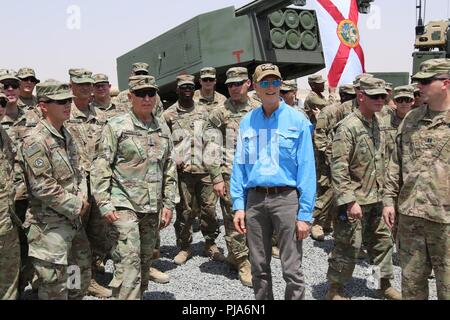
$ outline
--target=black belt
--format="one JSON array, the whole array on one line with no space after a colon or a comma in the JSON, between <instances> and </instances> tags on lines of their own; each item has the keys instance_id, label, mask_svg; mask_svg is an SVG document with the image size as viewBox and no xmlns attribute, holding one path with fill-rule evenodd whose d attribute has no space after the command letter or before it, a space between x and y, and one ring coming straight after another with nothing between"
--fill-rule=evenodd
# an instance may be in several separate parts
<instances>
[{"instance_id":1,"label":"black belt","mask_svg":"<svg viewBox=\"0 0 450 320\"><path fill-rule=\"evenodd\" d=\"M279 186L277 187L257 187L250 189L257 192L271 195L272 194L277 194L282 193L286 191L296 190L296 188L295 187L285 186Z\"/></svg>"}]
</instances>

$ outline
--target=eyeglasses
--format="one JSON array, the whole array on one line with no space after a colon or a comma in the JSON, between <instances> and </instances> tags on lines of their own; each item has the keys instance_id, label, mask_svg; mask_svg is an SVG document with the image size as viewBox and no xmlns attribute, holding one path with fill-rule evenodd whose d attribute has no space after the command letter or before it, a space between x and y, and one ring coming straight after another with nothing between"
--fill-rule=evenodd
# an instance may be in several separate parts
<instances>
[{"instance_id":1,"label":"eyeglasses","mask_svg":"<svg viewBox=\"0 0 450 320\"><path fill-rule=\"evenodd\" d=\"M366 96L372 100L377 100L381 99L384 100L388 97L387 96L386 94L381 94L369 95L365 94Z\"/></svg>"},{"instance_id":2,"label":"eyeglasses","mask_svg":"<svg viewBox=\"0 0 450 320\"><path fill-rule=\"evenodd\" d=\"M105 82L104 83L100 83L94 84L94 88L98 89L106 87L110 84Z\"/></svg>"},{"instance_id":3,"label":"eyeglasses","mask_svg":"<svg viewBox=\"0 0 450 320\"><path fill-rule=\"evenodd\" d=\"M6 90L10 88L11 87L13 89L18 89L20 85L19 82L3 82L4 90Z\"/></svg>"},{"instance_id":4,"label":"eyeglasses","mask_svg":"<svg viewBox=\"0 0 450 320\"><path fill-rule=\"evenodd\" d=\"M70 99L58 100L52 100L52 99L45 101L45 103L50 104L55 104L60 105L62 106L67 104L72 103L72 98L68 98Z\"/></svg>"},{"instance_id":5,"label":"eyeglasses","mask_svg":"<svg viewBox=\"0 0 450 320\"><path fill-rule=\"evenodd\" d=\"M280 90L280 94L284 95L289 93L291 91L287 90Z\"/></svg>"},{"instance_id":6,"label":"eyeglasses","mask_svg":"<svg viewBox=\"0 0 450 320\"><path fill-rule=\"evenodd\" d=\"M156 90L138 90L133 92L135 96L141 98L145 98L147 96L151 98L155 96L156 94Z\"/></svg>"},{"instance_id":7,"label":"eyeglasses","mask_svg":"<svg viewBox=\"0 0 450 320\"><path fill-rule=\"evenodd\" d=\"M26 82L28 82L37 83L37 82L36 78L35 78L31 76L30 77L22 78L21 81Z\"/></svg>"},{"instance_id":8,"label":"eyeglasses","mask_svg":"<svg viewBox=\"0 0 450 320\"><path fill-rule=\"evenodd\" d=\"M227 87L230 88L235 87L239 87L243 85L245 81L241 81L239 82L231 82L226 84Z\"/></svg>"},{"instance_id":9,"label":"eyeglasses","mask_svg":"<svg viewBox=\"0 0 450 320\"><path fill-rule=\"evenodd\" d=\"M414 100L412 98L404 97L400 97L395 99L394 98L395 102L400 103L410 103Z\"/></svg>"},{"instance_id":10,"label":"eyeglasses","mask_svg":"<svg viewBox=\"0 0 450 320\"><path fill-rule=\"evenodd\" d=\"M201 80L204 82L213 82L217 80L214 78L202 78Z\"/></svg>"},{"instance_id":11,"label":"eyeglasses","mask_svg":"<svg viewBox=\"0 0 450 320\"><path fill-rule=\"evenodd\" d=\"M432 78L420 79L416 79L419 84L424 85L428 85L435 81L442 81L449 80L449 78L445 78L431 77Z\"/></svg>"},{"instance_id":12,"label":"eyeglasses","mask_svg":"<svg viewBox=\"0 0 450 320\"><path fill-rule=\"evenodd\" d=\"M276 80L267 80L261 81L257 84L263 89L267 89L271 85L276 88L280 87L282 83L283 82L279 79L274 79Z\"/></svg>"},{"instance_id":13,"label":"eyeglasses","mask_svg":"<svg viewBox=\"0 0 450 320\"><path fill-rule=\"evenodd\" d=\"M182 90L192 90L192 92L195 88L195 86L193 85L181 85L179 88Z\"/></svg>"}]
</instances>

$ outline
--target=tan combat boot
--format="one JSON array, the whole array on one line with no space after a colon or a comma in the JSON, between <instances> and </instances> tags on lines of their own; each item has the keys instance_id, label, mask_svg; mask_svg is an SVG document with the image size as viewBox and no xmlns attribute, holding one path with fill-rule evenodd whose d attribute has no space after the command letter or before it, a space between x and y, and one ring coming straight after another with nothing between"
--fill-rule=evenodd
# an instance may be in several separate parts
<instances>
[{"instance_id":1,"label":"tan combat boot","mask_svg":"<svg viewBox=\"0 0 450 320\"><path fill-rule=\"evenodd\" d=\"M149 270L149 280L157 283L164 284L171 282L170 281L169 275L153 267L150 267Z\"/></svg>"},{"instance_id":2,"label":"tan combat boot","mask_svg":"<svg viewBox=\"0 0 450 320\"><path fill-rule=\"evenodd\" d=\"M238 271L238 265L236 260L235 259L233 254L229 253L225 260L225 262L229 264L234 270Z\"/></svg>"},{"instance_id":3,"label":"tan combat boot","mask_svg":"<svg viewBox=\"0 0 450 320\"><path fill-rule=\"evenodd\" d=\"M238 263L238 275L239 279L244 286L251 287L253 286L252 283L251 266L249 261L247 258L242 260L242 262Z\"/></svg>"},{"instance_id":4,"label":"tan combat boot","mask_svg":"<svg viewBox=\"0 0 450 320\"><path fill-rule=\"evenodd\" d=\"M88 288L88 294L100 298L108 298L112 296L112 290L109 289L104 287L97 283L95 279L91 279L90 284Z\"/></svg>"},{"instance_id":5,"label":"tan combat boot","mask_svg":"<svg viewBox=\"0 0 450 320\"><path fill-rule=\"evenodd\" d=\"M381 287L379 291L380 295L389 300L402 300L402 297L400 292L393 287L392 286L389 279L385 278L381 278L380 283L380 287Z\"/></svg>"},{"instance_id":6,"label":"tan combat boot","mask_svg":"<svg viewBox=\"0 0 450 320\"><path fill-rule=\"evenodd\" d=\"M343 295L343 287L341 284L337 283L330 283L330 286L326 295L326 299L329 300L351 300Z\"/></svg>"},{"instance_id":7,"label":"tan combat boot","mask_svg":"<svg viewBox=\"0 0 450 320\"><path fill-rule=\"evenodd\" d=\"M190 248L185 250L180 250L178 254L176 255L174 259L174 263L178 265L182 265L186 263L186 261L190 258L192 254Z\"/></svg>"},{"instance_id":8,"label":"tan combat boot","mask_svg":"<svg viewBox=\"0 0 450 320\"><path fill-rule=\"evenodd\" d=\"M203 252L205 256L209 257L210 259L215 261L224 262L225 260L225 256L223 255L215 244L211 244L207 243L208 244L205 244L204 252Z\"/></svg>"},{"instance_id":9,"label":"tan combat boot","mask_svg":"<svg viewBox=\"0 0 450 320\"><path fill-rule=\"evenodd\" d=\"M311 236L314 240L319 241L324 241L325 236L324 233L323 228L319 225L315 224L317 225L313 225L311 229Z\"/></svg>"},{"instance_id":10,"label":"tan combat boot","mask_svg":"<svg viewBox=\"0 0 450 320\"><path fill-rule=\"evenodd\" d=\"M272 256L273 258L280 259L280 255L279 248L276 246L272 246Z\"/></svg>"}]
</instances>

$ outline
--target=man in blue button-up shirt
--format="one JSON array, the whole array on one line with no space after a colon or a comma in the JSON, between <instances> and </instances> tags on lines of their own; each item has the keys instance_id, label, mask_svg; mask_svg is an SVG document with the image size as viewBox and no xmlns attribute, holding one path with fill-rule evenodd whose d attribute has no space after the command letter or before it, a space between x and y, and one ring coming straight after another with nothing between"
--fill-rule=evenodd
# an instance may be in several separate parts
<instances>
[{"instance_id":1,"label":"man in blue button-up shirt","mask_svg":"<svg viewBox=\"0 0 450 320\"><path fill-rule=\"evenodd\" d=\"M304 281L301 269L302 255L302 240L309 236L316 191L316 180L314 155L311 135L312 125L302 114L285 104L279 97L281 82L281 75L277 66L270 64L264 64L257 67L253 76L255 89L262 102L262 106L253 110L241 120L239 137L233 165L230 190L235 213L234 222L236 229L241 233L246 233L252 269L253 285L256 299L273 299L270 269L272 232L278 237L283 270L283 276L287 283L285 295L285 299L304 299Z\"/></svg>"}]
</instances>

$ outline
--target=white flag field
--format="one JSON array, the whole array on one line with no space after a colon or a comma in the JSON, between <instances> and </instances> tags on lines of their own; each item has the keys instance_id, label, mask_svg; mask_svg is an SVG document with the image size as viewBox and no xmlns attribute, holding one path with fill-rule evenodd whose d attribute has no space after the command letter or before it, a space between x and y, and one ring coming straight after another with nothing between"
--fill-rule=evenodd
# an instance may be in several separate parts
<instances>
[{"instance_id":1,"label":"white flag field","mask_svg":"<svg viewBox=\"0 0 450 320\"><path fill-rule=\"evenodd\" d=\"M352 83L356 76L365 72L364 55L361 45L358 27L359 14L356 0L315 0L315 4L324 54L327 71L329 86L335 88L341 85Z\"/></svg>"}]
</instances>

